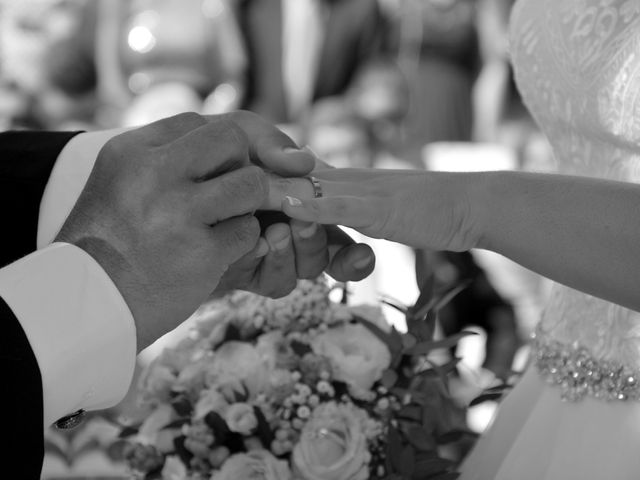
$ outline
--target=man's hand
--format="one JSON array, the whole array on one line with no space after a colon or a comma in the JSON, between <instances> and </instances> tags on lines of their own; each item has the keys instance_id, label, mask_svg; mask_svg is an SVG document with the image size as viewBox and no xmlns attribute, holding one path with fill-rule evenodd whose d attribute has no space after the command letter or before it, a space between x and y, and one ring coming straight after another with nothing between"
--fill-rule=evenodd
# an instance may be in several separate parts
<instances>
[{"instance_id":1,"label":"man's hand","mask_svg":"<svg viewBox=\"0 0 640 480\"><path fill-rule=\"evenodd\" d=\"M264 235L256 249L231 266L222 279L213 295L218 296L234 289L241 289L272 297L280 297L289 293L295 286L297 278L315 278L324 271L339 281L358 281L370 275L375 265L375 255L367 244L357 244L345 233L337 227L321 225L294 220L289 223L275 223L265 229ZM261 208L274 211L281 209L283 195L288 194L288 185L293 182L312 189L308 180L298 178L318 168L329 168L308 148L299 149L289 137L257 115L249 112L239 111L227 115L247 134L251 160L274 174L269 175L271 191L269 197ZM296 178L300 180L291 181L287 178Z\"/></svg>"},{"instance_id":2,"label":"man's hand","mask_svg":"<svg viewBox=\"0 0 640 480\"><path fill-rule=\"evenodd\" d=\"M139 350L144 347L188 317L212 292L229 266L255 248L260 235L258 222L252 213L262 205L269 191L263 169L251 165L249 145L245 132L228 118L221 117L208 121L197 114L181 114L114 137L101 150L87 184L56 240L76 244L95 258L110 276L128 304L136 323Z\"/></svg>"},{"instance_id":3,"label":"man's hand","mask_svg":"<svg viewBox=\"0 0 640 480\"><path fill-rule=\"evenodd\" d=\"M56 240L75 244L93 256L111 277L130 308L136 322L139 350L187 318L213 292L218 295L232 289L243 289L274 297L289 293L298 278L313 278L325 270L339 281L359 280L371 273L374 265L373 252L365 244L356 244L337 228L297 221L269 226L261 239L255 211L269 206L266 170L280 178L305 176L315 167L315 156L307 150L298 148L289 137L256 115L247 111L209 117L189 113L178 115L113 137L102 147L86 185Z\"/></svg>"}]
</instances>

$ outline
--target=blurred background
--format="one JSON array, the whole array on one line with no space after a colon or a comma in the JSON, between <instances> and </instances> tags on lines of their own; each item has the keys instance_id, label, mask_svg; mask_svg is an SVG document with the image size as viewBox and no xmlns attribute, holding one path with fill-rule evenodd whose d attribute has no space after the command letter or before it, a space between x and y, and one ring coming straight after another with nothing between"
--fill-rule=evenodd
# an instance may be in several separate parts
<instances>
[{"instance_id":1,"label":"blurred background","mask_svg":"<svg viewBox=\"0 0 640 480\"><path fill-rule=\"evenodd\" d=\"M138 125L187 110L213 115L240 108L253 110L278 125L300 145L309 145L322 159L338 167L346 166L459 171L511 169L553 171L554 163L548 147L519 99L509 62L508 22L512 0L0 0L0 129L93 130ZM442 336L471 328L480 334L463 340L453 353L464 357L451 389L463 405L485 388L523 369L527 357L526 341L539 316L549 284L545 280L486 250L461 253L416 251L390 242L365 239L352 231L357 240L370 242L377 254L379 264L370 279L347 286L352 303L378 302L380 298L411 307L430 275L443 287L469 280L469 286L440 313ZM43 478L123 478L124 471L113 443L121 417L135 407L129 397L118 408L95 415L76 431L49 433ZM489 422L495 405L489 401L469 410L469 427L480 433ZM147 362L172 338L165 338L140 356L140 364ZM390 321L402 330L402 315L390 307L387 312Z\"/></svg>"}]
</instances>

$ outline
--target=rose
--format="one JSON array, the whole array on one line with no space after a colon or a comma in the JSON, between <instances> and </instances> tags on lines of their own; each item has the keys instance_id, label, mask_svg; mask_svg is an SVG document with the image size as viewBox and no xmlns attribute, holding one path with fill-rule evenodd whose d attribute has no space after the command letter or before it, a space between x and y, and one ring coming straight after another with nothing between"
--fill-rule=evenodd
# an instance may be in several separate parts
<instances>
[{"instance_id":1,"label":"rose","mask_svg":"<svg viewBox=\"0 0 640 480\"><path fill-rule=\"evenodd\" d=\"M311 346L315 354L327 357L331 364L334 378L354 387L358 390L369 390L391 363L391 356L387 346L368 329L360 324L343 324L320 334L312 340Z\"/></svg>"},{"instance_id":2,"label":"rose","mask_svg":"<svg viewBox=\"0 0 640 480\"><path fill-rule=\"evenodd\" d=\"M259 393L265 390L268 384L268 371L259 352L249 343L236 341L230 341L221 345L214 355L206 380L209 385L229 383L234 388L240 383L246 387L251 397L255 397Z\"/></svg>"},{"instance_id":3,"label":"rose","mask_svg":"<svg viewBox=\"0 0 640 480\"><path fill-rule=\"evenodd\" d=\"M152 403L169 401L172 389L177 380L177 377L170 368L159 363L154 362L144 372L139 381L140 388L142 392L143 399Z\"/></svg>"},{"instance_id":4,"label":"rose","mask_svg":"<svg viewBox=\"0 0 640 480\"><path fill-rule=\"evenodd\" d=\"M168 404L162 404L149 415L146 418L138 430L137 438L141 443L150 444L157 444L158 436L162 429L176 419L176 414L174 409Z\"/></svg>"},{"instance_id":5,"label":"rose","mask_svg":"<svg viewBox=\"0 0 640 480\"><path fill-rule=\"evenodd\" d=\"M352 405L330 402L318 406L313 412L311 417L303 428L299 442L295 446L292 458L295 475L305 480L364 480L369 478L369 463L371 456L368 450L364 426L368 418L364 411Z\"/></svg>"},{"instance_id":6,"label":"rose","mask_svg":"<svg viewBox=\"0 0 640 480\"><path fill-rule=\"evenodd\" d=\"M161 476L162 480L187 480L187 469L178 456L173 455L167 457L164 464L163 468L161 472Z\"/></svg>"},{"instance_id":7,"label":"rose","mask_svg":"<svg viewBox=\"0 0 640 480\"><path fill-rule=\"evenodd\" d=\"M257 428L258 422L252 406L246 403L237 402L229 406L226 411L224 417L227 424L230 430L244 435L248 435Z\"/></svg>"},{"instance_id":8,"label":"rose","mask_svg":"<svg viewBox=\"0 0 640 480\"><path fill-rule=\"evenodd\" d=\"M284 342L284 338L282 332L275 330L264 334L259 337L255 348L262 360L264 365L268 366L269 369L274 369L277 361L279 352Z\"/></svg>"},{"instance_id":9,"label":"rose","mask_svg":"<svg viewBox=\"0 0 640 480\"><path fill-rule=\"evenodd\" d=\"M256 349L263 360L263 364L270 370L278 368L288 370L295 370L298 365L298 358L291 346L288 340L286 340L282 332L278 330L274 330L260 336L256 344Z\"/></svg>"},{"instance_id":10,"label":"rose","mask_svg":"<svg viewBox=\"0 0 640 480\"><path fill-rule=\"evenodd\" d=\"M199 399L194 408L194 412L193 416L194 420L199 420L204 418L209 412L214 411L223 416L229 404L221 393L214 389L208 389L201 391Z\"/></svg>"},{"instance_id":11,"label":"rose","mask_svg":"<svg viewBox=\"0 0 640 480\"><path fill-rule=\"evenodd\" d=\"M262 450L253 450L247 453L238 453L228 458L223 464L221 469L212 476L210 480L232 480L243 479L266 480L292 480L292 474L286 462L275 458L271 453L264 449Z\"/></svg>"}]
</instances>

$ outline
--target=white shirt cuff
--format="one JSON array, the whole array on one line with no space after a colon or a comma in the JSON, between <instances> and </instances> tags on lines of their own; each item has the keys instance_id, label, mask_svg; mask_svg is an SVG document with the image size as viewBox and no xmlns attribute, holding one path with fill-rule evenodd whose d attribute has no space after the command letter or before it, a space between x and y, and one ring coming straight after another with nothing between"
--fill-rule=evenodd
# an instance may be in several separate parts
<instances>
[{"instance_id":1,"label":"white shirt cuff","mask_svg":"<svg viewBox=\"0 0 640 480\"><path fill-rule=\"evenodd\" d=\"M22 325L38 363L42 377L45 427L60 418L81 408L89 410L106 408L117 404L125 395L131 382L135 365L136 349L136 333L132 315L120 293L106 273L94 259L80 248L64 243L55 243L23 258L0 270L0 295L12 310Z\"/></svg>"},{"instance_id":2,"label":"white shirt cuff","mask_svg":"<svg viewBox=\"0 0 640 480\"><path fill-rule=\"evenodd\" d=\"M106 142L113 137L128 130L130 130L125 128L83 133L72 138L64 147L59 154L42 197L40 207L37 240L37 247L41 248L53 242L77 201L88 179L100 151Z\"/></svg>"}]
</instances>

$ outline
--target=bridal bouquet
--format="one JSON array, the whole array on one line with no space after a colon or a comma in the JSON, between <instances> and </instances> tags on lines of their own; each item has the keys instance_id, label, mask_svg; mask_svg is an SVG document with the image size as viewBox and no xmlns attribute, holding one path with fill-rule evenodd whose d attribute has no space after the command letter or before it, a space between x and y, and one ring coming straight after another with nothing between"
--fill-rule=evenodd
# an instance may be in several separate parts
<instances>
[{"instance_id":1,"label":"bridal bouquet","mask_svg":"<svg viewBox=\"0 0 640 480\"><path fill-rule=\"evenodd\" d=\"M124 455L135 478L177 480L230 480L241 479L282 480L447 479L457 477L452 471L455 462L441 457L441 445L450 443L462 429L460 410L448 397L445 375L455 368L456 359L440 366L429 359L430 351L453 346L459 337L434 341L433 328L439 299L431 299L420 311L407 314L409 332L402 334L389 326L379 307L366 306L352 307L331 301L328 284L323 279L301 282L289 296L275 300L237 291L217 303L208 315L204 315L190 336L155 359L141 376L138 397L149 413L141 424L123 431Z\"/></svg>"}]
</instances>

